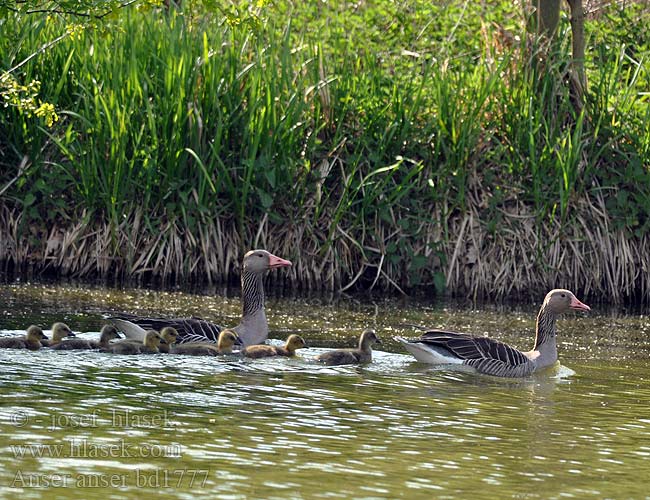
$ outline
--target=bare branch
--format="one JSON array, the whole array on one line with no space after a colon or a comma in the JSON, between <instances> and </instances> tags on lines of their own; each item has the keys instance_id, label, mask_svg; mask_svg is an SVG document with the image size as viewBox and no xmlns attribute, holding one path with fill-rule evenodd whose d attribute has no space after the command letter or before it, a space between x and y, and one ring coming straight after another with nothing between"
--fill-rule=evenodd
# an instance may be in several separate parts
<instances>
[{"instance_id":1,"label":"bare branch","mask_svg":"<svg viewBox=\"0 0 650 500\"><path fill-rule=\"evenodd\" d=\"M69 16L84 17L84 18L101 20L113 12L113 9L107 10L99 14L92 13L92 11L85 12L73 10L68 10L62 7L57 2L53 2L60 7L50 9L46 8L31 9L23 12L25 14L36 14L40 13L55 14ZM127 7L136 3L142 0L129 0L117 6L120 9ZM22 11L14 7L6 6L7 9L17 13ZM16 4L24 4L28 3L27 0L17 1Z\"/></svg>"},{"instance_id":2,"label":"bare branch","mask_svg":"<svg viewBox=\"0 0 650 500\"><path fill-rule=\"evenodd\" d=\"M0 191L0 197L3 196L6 191L22 176L27 169L29 161L28 155L25 155L22 160L18 168L18 171L15 177L6 184Z\"/></svg>"},{"instance_id":3,"label":"bare branch","mask_svg":"<svg viewBox=\"0 0 650 500\"><path fill-rule=\"evenodd\" d=\"M70 35L66 32L55 39L47 43L42 46L36 51L19 63L2 74L9 74L21 67L35 57L57 43Z\"/></svg>"}]
</instances>

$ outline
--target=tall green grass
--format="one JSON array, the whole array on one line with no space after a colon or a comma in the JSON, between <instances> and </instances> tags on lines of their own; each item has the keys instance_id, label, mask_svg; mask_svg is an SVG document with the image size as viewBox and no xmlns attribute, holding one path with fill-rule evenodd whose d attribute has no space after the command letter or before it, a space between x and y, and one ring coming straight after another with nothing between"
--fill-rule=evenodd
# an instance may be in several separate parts
<instances>
[{"instance_id":1,"label":"tall green grass","mask_svg":"<svg viewBox=\"0 0 650 500\"><path fill-rule=\"evenodd\" d=\"M650 141L647 85L650 37L639 32L633 49L616 41L627 14L614 11L592 23L589 72L590 88L584 108L577 112L565 81L570 57L567 24L545 65L534 63L544 50L522 34L517 9L505 3L478 12L453 2L423 7L417 2L370 2L365 7L313 5L287 7L282 1L262 11L263 21L252 26L209 13L124 10L109 26L65 39L21 69L21 80L41 79L43 100L55 103L61 118L52 129L10 107L0 113L0 141L3 150L0 188L16 174L16 167L25 154L33 164L1 201L18 220L20 242L38 252L41 237L21 240L33 228L68 227L83 220L88 229L100 225L112 234L104 250L114 263L102 271L213 278L221 272L210 264L208 242L228 246L234 255L256 244L285 249L300 261L291 279L308 287L407 287L433 284L437 290L471 288L472 270L451 277L460 252L474 252L458 234L481 227L497 245L516 205L526 207L540 226L560 222L560 228L577 227L595 192L603 196L615 227L640 237L647 231L650 206ZM5 69L66 29L64 21L30 17L3 20L0 60ZM137 223L139 244L123 237ZM535 259L542 259L544 251L536 248Z\"/></svg>"}]
</instances>

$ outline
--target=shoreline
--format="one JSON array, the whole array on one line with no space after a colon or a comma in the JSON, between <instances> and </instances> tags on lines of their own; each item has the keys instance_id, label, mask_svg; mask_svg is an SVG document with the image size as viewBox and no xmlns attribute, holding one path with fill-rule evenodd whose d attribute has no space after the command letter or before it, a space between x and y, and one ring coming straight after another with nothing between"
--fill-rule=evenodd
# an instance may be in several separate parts
<instances>
[{"instance_id":1,"label":"shoreline","mask_svg":"<svg viewBox=\"0 0 650 500\"><path fill-rule=\"evenodd\" d=\"M15 237L16 216L4 205L0 222L0 260L2 270L18 276L47 276L160 286L165 285L197 286L215 284L238 285L240 257L249 249L263 247L292 261L293 267L283 273L269 273L268 285L320 292L373 292L390 295L432 293L439 296L502 300L539 297L552 288L569 288L581 296L603 298L606 303L650 304L650 274L641 270L650 268L650 244L648 237L628 238L623 231L607 232L609 222L604 206L597 210L578 210L571 223L554 222L543 224L522 205L508 209L497 231L489 231L476 206L445 221L450 238L446 241L433 237L442 234L442 222L433 220L423 228L419 238L403 237L404 252L389 255L378 250L388 242L378 240L377 235L394 233L395 227L380 225L356 247L349 244L349 238L356 235L352 228L341 227L341 234L320 258L314 241L303 239L304 232L269 225L259 233L258 243L243 246L234 226L217 235L215 227L228 228L220 219L198 235L181 228L162 237L138 230L111 229L106 221L92 225L81 222L67 227L53 227L40 230L47 238L29 240L29 236ZM415 281L413 272L402 272L415 259L422 263ZM440 248L439 252L417 253L417 249L426 247L428 242ZM218 245L219 241L232 241L230 245ZM439 286L443 275L445 287ZM282 238L272 238L279 232Z\"/></svg>"}]
</instances>

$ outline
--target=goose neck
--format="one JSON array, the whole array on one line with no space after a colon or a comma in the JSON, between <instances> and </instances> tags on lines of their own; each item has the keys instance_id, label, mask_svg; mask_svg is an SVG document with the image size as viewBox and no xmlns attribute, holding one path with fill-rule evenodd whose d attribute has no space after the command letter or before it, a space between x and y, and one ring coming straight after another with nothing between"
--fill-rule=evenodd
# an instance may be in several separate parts
<instances>
[{"instance_id":1,"label":"goose neck","mask_svg":"<svg viewBox=\"0 0 650 500\"><path fill-rule=\"evenodd\" d=\"M262 275L258 273L254 273L244 270L241 277L242 298L243 312L242 316L245 318L251 316L259 310L264 308L264 295Z\"/></svg>"},{"instance_id":2,"label":"goose neck","mask_svg":"<svg viewBox=\"0 0 650 500\"><path fill-rule=\"evenodd\" d=\"M359 342L359 350L365 352L370 352L371 350L371 340L365 337L362 337Z\"/></svg>"},{"instance_id":3,"label":"goose neck","mask_svg":"<svg viewBox=\"0 0 650 500\"><path fill-rule=\"evenodd\" d=\"M228 346L221 343L217 345L217 348L219 353L222 354L231 354L232 352L232 346Z\"/></svg>"},{"instance_id":4,"label":"goose neck","mask_svg":"<svg viewBox=\"0 0 650 500\"><path fill-rule=\"evenodd\" d=\"M556 319L557 315L543 305L538 315L537 320L535 346L533 351L538 353L534 360L537 369L551 365L557 361Z\"/></svg>"}]
</instances>

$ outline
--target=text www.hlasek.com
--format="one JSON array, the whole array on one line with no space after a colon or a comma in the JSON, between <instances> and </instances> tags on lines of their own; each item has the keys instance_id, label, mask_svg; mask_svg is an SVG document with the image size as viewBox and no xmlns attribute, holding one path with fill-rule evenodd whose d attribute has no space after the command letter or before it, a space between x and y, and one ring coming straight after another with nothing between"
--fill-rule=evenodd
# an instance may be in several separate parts
<instances>
[{"instance_id":1,"label":"text www.hlasek.com","mask_svg":"<svg viewBox=\"0 0 650 500\"><path fill-rule=\"evenodd\" d=\"M165 445L131 444L121 440L116 443L98 443L89 441L85 439L73 439L55 444L44 444L14 445L10 447L15 458L120 458L180 458L182 449L180 444Z\"/></svg>"}]
</instances>

